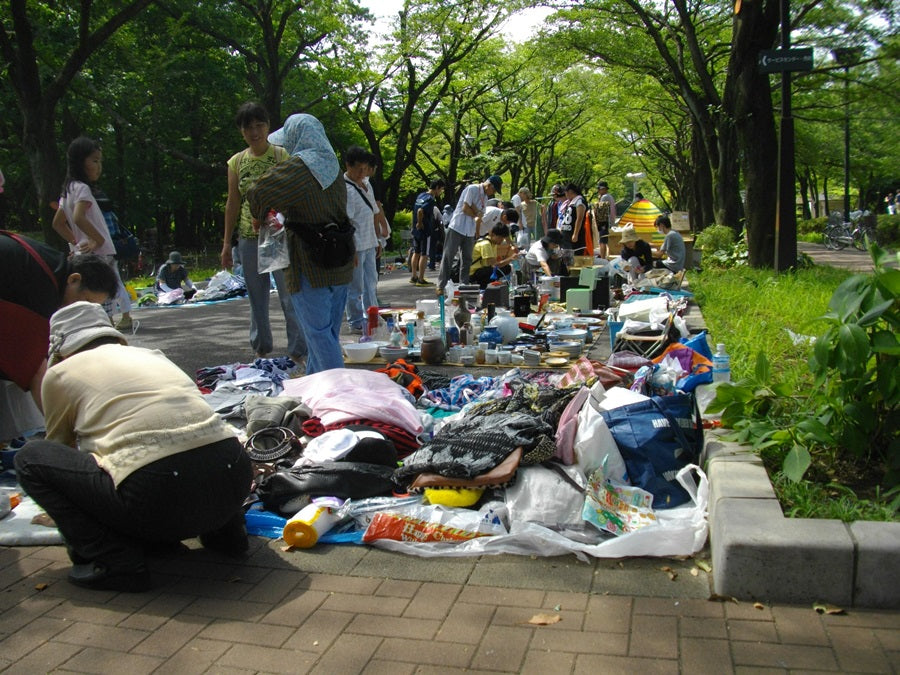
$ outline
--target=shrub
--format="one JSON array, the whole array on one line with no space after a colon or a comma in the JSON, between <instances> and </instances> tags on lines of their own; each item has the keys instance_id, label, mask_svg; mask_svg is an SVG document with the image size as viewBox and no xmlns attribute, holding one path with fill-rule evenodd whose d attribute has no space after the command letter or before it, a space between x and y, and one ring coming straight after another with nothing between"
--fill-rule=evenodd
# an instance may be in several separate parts
<instances>
[{"instance_id":1,"label":"shrub","mask_svg":"<svg viewBox=\"0 0 900 675\"><path fill-rule=\"evenodd\" d=\"M695 236L694 248L703 252L704 254L728 250L734 242L735 238L735 234L733 229L724 225L713 225L708 227Z\"/></svg>"},{"instance_id":2,"label":"shrub","mask_svg":"<svg viewBox=\"0 0 900 675\"><path fill-rule=\"evenodd\" d=\"M880 466L886 486L900 484L900 343L896 335L900 324L900 270L885 267L891 256L874 245L869 249L876 267L874 273L855 275L845 280L833 293L826 314L821 318L828 326L817 338L807 365L815 383L807 394L786 382L777 382L764 350L757 352L754 373L731 384L718 385L716 398L708 410L722 412L722 424L735 430L731 438L752 444L758 452L782 456L782 472L790 481L800 482L815 459L827 467L838 461L850 461L864 467Z\"/></svg>"},{"instance_id":3,"label":"shrub","mask_svg":"<svg viewBox=\"0 0 900 675\"><path fill-rule=\"evenodd\" d=\"M876 236L880 246L890 248L895 248L900 247L900 214L880 214L877 216L876 229Z\"/></svg>"}]
</instances>

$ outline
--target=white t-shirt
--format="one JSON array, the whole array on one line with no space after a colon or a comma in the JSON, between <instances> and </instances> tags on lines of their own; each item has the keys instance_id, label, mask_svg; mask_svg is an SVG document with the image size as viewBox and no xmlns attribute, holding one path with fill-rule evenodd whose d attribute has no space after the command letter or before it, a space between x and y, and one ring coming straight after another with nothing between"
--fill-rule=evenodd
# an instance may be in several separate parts
<instances>
[{"instance_id":1,"label":"white t-shirt","mask_svg":"<svg viewBox=\"0 0 900 675\"><path fill-rule=\"evenodd\" d=\"M365 189L361 188L344 174L347 192L347 214L355 229L354 237L356 249L360 251L378 247L378 240L375 230L374 216L379 210L372 188L368 181L364 181ZM365 193L365 200L360 192Z\"/></svg>"},{"instance_id":2,"label":"white t-shirt","mask_svg":"<svg viewBox=\"0 0 900 675\"><path fill-rule=\"evenodd\" d=\"M65 215L69 225L75 237L75 246L88 239L87 235L75 225L74 214L75 205L80 202L88 202L85 214L87 219L103 239L103 245L90 251L97 255L115 255L116 251L103 215L88 185L80 181L73 181L69 186L66 195L61 197L59 204Z\"/></svg>"},{"instance_id":3,"label":"white t-shirt","mask_svg":"<svg viewBox=\"0 0 900 675\"><path fill-rule=\"evenodd\" d=\"M463 211L464 205L467 204L477 212L484 213L487 200L487 195L482 184L472 184L465 188L457 204L450 222L449 228L459 232L462 236L474 237L476 234L476 224L474 218L465 214Z\"/></svg>"}]
</instances>

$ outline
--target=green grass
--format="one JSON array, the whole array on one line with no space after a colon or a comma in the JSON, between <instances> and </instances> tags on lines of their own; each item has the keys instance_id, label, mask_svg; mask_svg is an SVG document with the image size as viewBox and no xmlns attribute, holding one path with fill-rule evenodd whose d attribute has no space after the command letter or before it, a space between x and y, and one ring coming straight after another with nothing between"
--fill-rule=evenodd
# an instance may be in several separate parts
<instances>
[{"instance_id":1,"label":"green grass","mask_svg":"<svg viewBox=\"0 0 900 675\"><path fill-rule=\"evenodd\" d=\"M737 380L752 375L757 352L765 351L776 381L788 383L796 393L808 391L813 384L807 361L812 348L809 344L794 344L786 328L800 335L815 336L824 331L825 324L816 320L825 313L832 293L852 272L828 267L813 266L796 272L777 274L770 270L757 270L748 268L710 269L691 275L689 281L710 332L710 343L724 342L731 357L732 380ZM876 478L850 471L841 477L834 464L816 466L816 460L825 461L822 456L814 457L810 475L820 477L822 481L803 480L794 484L779 471L781 457L774 461L763 452L778 500L789 517L832 518L848 522L855 520L886 521L897 520L899 500L896 494L883 495L879 490ZM842 483L852 479L853 489Z\"/></svg>"},{"instance_id":2,"label":"green grass","mask_svg":"<svg viewBox=\"0 0 900 675\"><path fill-rule=\"evenodd\" d=\"M709 269L689 277L690 284L710 332L710 344L724 343L731 358L731 367L734 380L749 375L753 369L757 352L764 349L778 376L793 385L806 386L812 381L805 363L812 348L806 343L795 345L786 329L800 336L815 336L825 328L816 319L825 313L830 298L837 286L851 274L847 271L826 267L815 267L778 275L772 271L747 268Z\"/></svg>"}]
</instances>

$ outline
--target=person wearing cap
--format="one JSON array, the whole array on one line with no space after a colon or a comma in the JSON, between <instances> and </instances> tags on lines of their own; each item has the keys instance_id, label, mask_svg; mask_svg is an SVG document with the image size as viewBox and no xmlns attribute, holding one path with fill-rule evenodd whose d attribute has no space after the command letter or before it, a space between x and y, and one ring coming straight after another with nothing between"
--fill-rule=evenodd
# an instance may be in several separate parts
<instances>
[{"instance_id":1,"label":"person wearing cap","mask_svg":"<svg viewBox=\"0 0 900 675\"><path fill-rule=\"evenodd\" d=\"M540 271L545 276L554 276L559 274L562 267L561 247L563 242L563 234L557 229L551 229L541 239L533 243L526 254L524 260L524 271L528 280Z\"/></svg>"},{"instance_id":2,"label":"person wearing cap","mask_svg":"<svg viewBox=\"0 0 900 675\"><path fill-rule=\"evenodd\" d=\"M181 289L184 283L184 297L188 299L192 298L196 291L189 277L180 252L176 251L172 251L167 260L159 269L156 280L156 290L160 292L171 292L177 289Z\"/></svg>"},{"instance_id":3,"label":"person wearing cap","mask_svg":"<svg viewBox=\"0 0 900 675\"><path fill-rule=\"evenodd\" d=\"M54 521L64 539L73 565L67 577L73 584L92 589L141 592L153 586L145 557L148 550L177 546L182 539L199 536L204 547L229 555L243 555L249 547L242 506L250 490L254 470L233 430L209 406L190 377L158 351L128 346L127 341L113 326L100 305L79 301L59 309L50 319L49 366L42 385L47 438L28 442L14 457L17 478L28 495L43 508Z\"/></svg>"},{"instance_id":4,"label":"person wearing cap","mask_svg":"<svg viewBox=\"0 0 900 675\"><path fill-rule=\"evenodd\" d=\"M37 407L41 408L41 383L47 364L46 348L49 334L49 320L54 311L79 299L103 304L116 296L120 279L105 258L92 254L69 256L43 243L21 235L0 231L0 379L12 381L21 389L30 393Z\"/></svg>"},{"instance_id":5,"label":"person wearing cap","mask_svg":"<svg viewBox=\"0 0 900 675\"><path fill-rule=\"evenodd\" d=\"M274 165L287 159L289 154L284 148L269 141L270 122L267 110L258 103L248 102L241 105L236 113L235 122L247 146L227 160L228 191L225 209L224 239L220 258L223 269L233 268L234 274L239 273L235 265L239 261L241 274L245 282L250 309L249 343L256 356L262 358L271 353L274 347L269 311L270 291L274 282L285 323L288 353L295 362L302 363L307 353L307 346L286 285L283 269L260 274L258 262L258 227L254 226L246 196L249 189L261 175ZM234 257L231 239L236 231L239 236L237 247L238 258Z\"/></svg>"},{"instance_id":6,"label":"person wearing cap","mask_svg":"<svg viewBox=\"0 0 900 675\"><path fill-rule=\"evenodd\" d=\"M444 246L437 288L437 293L442 296L449 278L453 262L459 252L461 259L459 268L461 283L468 283L474 245L476 239L480 234L481 220L487 206L487 200L499 194L502 189L502 179L497 175L491 175L485 182L469 185L463 190L445 234Z\"/></svg>"},{"instance_id":7,"label":"person wearing cap","mask_svg":"<svg viewBox=\"0 0 900 675\"><path fill-rule=\"evenodd\" d=\"M597 229L599 242L595 250L596 255L602 258L607 258L608 254L608 239L610 228L616 223L616 210L615 199L609 192L608 183L602 180L597 182L598 202L593 206L592 220Z\"/></svg>"},{"instance_id":8,"label":"person wearing cap","mask_svg":"<svg viewBox=\"0 0 900 675\"><path fill-rule=\"evenodd\" d=\"M338 160L320 121L309 114L293 114L286 119L283 127L269 135L269 142L284 146L292 156L268 170L248 192L247 197L253 217L261 221L270 208L285 214L291 265L285 270L286 283L308 347L306 374L345 366L339 338L348 292L348 285L353 277L354 259L339 267L326 267L312 255L302 239L290 227L346 222L347 218L347 187L342 179Z\"/></svg>"},{"instance_id":9,"label":"person wearing cap","mask_svg":"<svg viewBox=\"0 0 900 675\"><path fill-rule=\"evenodd\" d=\"M624 261L629 283L633 283L642 278L645 272L653 267L653 260L652 249L649 243L638 237L633 224L629 222L621 230L621 247L620 257Z\"/></svg>"}]
</instances>

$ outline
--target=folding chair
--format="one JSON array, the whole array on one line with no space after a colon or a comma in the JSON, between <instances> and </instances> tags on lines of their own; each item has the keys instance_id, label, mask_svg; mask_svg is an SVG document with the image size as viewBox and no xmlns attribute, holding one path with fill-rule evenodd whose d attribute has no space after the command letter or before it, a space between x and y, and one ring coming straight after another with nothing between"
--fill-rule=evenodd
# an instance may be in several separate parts
<instances>
[{"instance_id":1,"label":"folding chair","mask_svg":"<svg viewBox=\"0 0 900 675\"><path fill-rule=\"evenodd\" d=\"M629 351L649 359L653 359L664 351L669 344L679 341L680 333L673 323L677 312L676 308L670 308L666 321L662 329L652 329L644 330L633 333L619 332L613 344L612 352Z\"/></svg>"}]
</instances>

